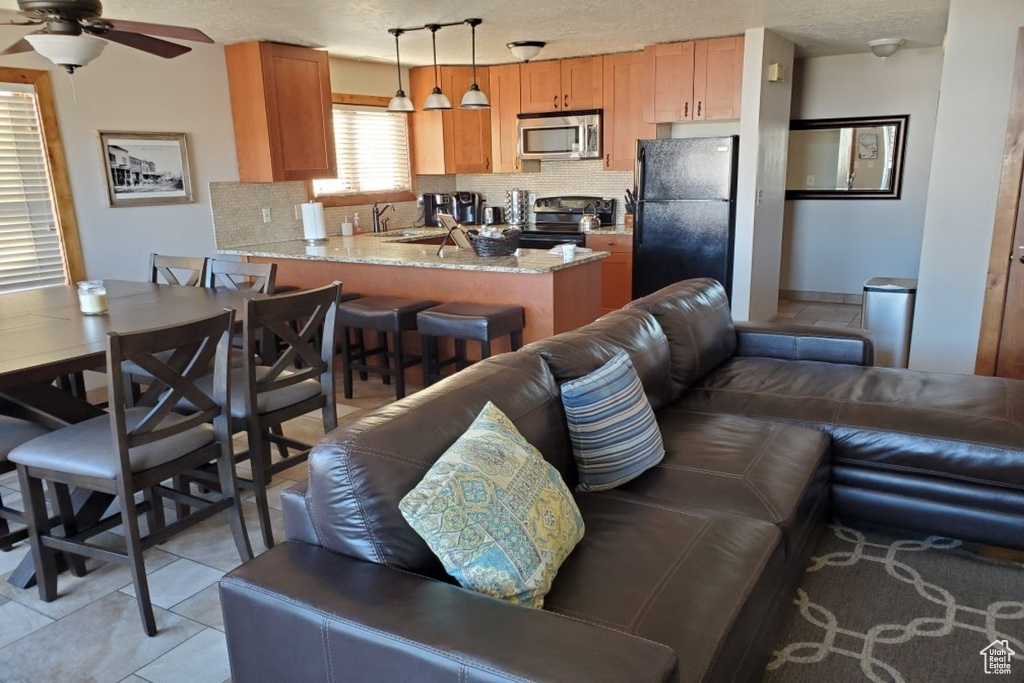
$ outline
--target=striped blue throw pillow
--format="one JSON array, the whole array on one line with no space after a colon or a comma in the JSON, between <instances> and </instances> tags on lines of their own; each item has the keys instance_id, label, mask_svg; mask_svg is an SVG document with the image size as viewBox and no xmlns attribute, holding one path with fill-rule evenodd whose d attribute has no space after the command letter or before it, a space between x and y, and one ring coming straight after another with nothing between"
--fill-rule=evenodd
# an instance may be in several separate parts
<instances>
[{"instance_id":1,"label":"striped blue throw pillow","mask_svg":"<svg viewBox=\"0 0 1024 683\"><path fill-rule=\"evenodd\" d=\"M599 491L613 488L631 480L661 461L665 453L659 428L639 378L627 354L622 351L602 367L590 374L562 385L561 393L579 474L578 491Z\"/></svg>"}]
</instances>

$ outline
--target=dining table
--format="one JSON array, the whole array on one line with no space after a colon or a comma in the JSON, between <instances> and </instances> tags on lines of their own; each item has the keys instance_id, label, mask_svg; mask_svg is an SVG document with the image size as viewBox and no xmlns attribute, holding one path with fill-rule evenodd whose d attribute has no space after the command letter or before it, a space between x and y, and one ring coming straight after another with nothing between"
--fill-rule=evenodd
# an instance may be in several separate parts
<instances>
[{"instance_id":1,"label":"dining table","mask_svg":"<svg viewBox=\"0 0 1024 683\"><path fill-rule=\"evenodd\" d=\"M87 315L80 311L77 286L54 286L0 295L0 412L33 419L55 429L106 414L102 408L88 403L82 391L70 391L57 380L89 370L104 369L106 356L107 340L109 333L127 333L178 324L213 315L226 309L234 309L238 323L244 319L244 300L266 296L254 292L113 280L106 280L108 312L98 315ZM78 489L71 493L79 529L87 528L100 520L114 498L110 495ZM23 589L35 583L34 568L29 554L9 577L8 582Z\"/></svg>"}]
</instances>

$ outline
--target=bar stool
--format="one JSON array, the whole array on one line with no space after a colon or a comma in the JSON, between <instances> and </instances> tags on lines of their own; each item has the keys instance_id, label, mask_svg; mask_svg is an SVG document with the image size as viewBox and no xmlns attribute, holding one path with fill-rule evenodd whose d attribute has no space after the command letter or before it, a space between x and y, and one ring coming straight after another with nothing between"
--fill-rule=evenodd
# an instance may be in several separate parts
<instances>
[{"instance_id":1,"label":"bar stool","mask_svg":"<svg viewBox=\"0 0 1024 683\"><path fill-rule=\"evenodd\" d=\"M524 327L524 310L519 306L490 305L453 302L433 307L417 314L417 326L422 340L424 385L428 386L442 378L441 371L446 365L455 364L458 370L463 370L469 364L466 358L466 339L481 342L481 358L485 359L491 356L491 341L507 335L511 337L511 347L514 352L522 346L522 331ZM442 361L439 356L438 339L444 337L455 338L455 355Z\"/></svg>"},{"instance_id":2,"label":"bar stool","mask_svg":"<svg viewBox=\"0 0 1024 683\"><path fill-rule=\"evenodd\" d=\"M404 370L421 362L421 357L406 354L402 339L402 332L416 329L417 313L438 304L430 300L414 300L385 296L371 296L347 302L339 306L339 320L342 328L341 339L344 364L344 395L347 400L353 398L353 371L358 371L361 377L368 373L377 373L383 376L385 384L389 384L392 376L395 380L396 399L405 398ZM355 353L349 332L357 335L368 329L378 332L379 347L367 349L364 343L361 352ZM381 356L381 366L368 365L368 360L374 356ZM387 334L393 335L393 350L389 349Z\"/></svg>"}]
</instances>

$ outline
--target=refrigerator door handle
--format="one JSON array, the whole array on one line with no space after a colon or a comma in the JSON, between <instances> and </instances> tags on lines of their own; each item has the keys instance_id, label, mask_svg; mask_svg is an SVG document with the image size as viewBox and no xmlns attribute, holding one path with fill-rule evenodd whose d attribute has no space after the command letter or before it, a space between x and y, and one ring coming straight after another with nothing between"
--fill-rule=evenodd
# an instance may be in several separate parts
<instances>
[{"instance_id":1,"label":"refrigerator door handle","mask_svg":"<svg viewBox=\"0 0 1024 683\"><path fill-rule=\"evenodd\" d=\"M643 202L638 200L635 207L636 214L635 216L633 232L634 232L634 244L639 247L643 242ZM1024 256L1022 256L1022 260L1024 260Z\"/></svg>"},{"instance_id":2,"label":"refrigerator door handle","mask_svg":"<svg viewBox=\"0 0 1024 683\"><path fill-rule=\"evenodd\" d=\"M635 176L636 187L634 193L635 201L634 240L635 245L642 245L642 211L643 203L642 198L644 189L646 158L645 159L646 150L638 145L638 149Z\"/></svg>"}]
</instances>

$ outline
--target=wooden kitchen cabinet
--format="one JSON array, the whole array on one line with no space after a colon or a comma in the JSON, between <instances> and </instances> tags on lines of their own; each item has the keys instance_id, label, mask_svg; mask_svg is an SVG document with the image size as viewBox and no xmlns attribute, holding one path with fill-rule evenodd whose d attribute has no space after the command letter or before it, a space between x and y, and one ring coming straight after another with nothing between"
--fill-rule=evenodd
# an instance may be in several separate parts
<instances>
[{"instance_id":1,"label":"wooden kitchen cabinet","mask_svg":"<svg viewBox=\"0 0 1024 683\"><path fill-rule=\"evenodd\" d=\"M601 303L602 315L621 308L632 300L632 235L604 235L598 233L586 235L586 246L596 251L608 251L612 254L601 261Z\"/></svg>"},{"instance_id":2,"label":"wooden kitchen cabinet","mask_svg":"<svg viewBox=\"0 0 1024 683\"><path fill-rule=\"evenodd\" d=\"M594 109L601 107L603 98L603 56L525 63L521 65L521 113L540 113Z\"/></svg>"},{"instance_id":3,"label":"wooden kitchen cabinet","mask_svg":"<svg viewBox=\"0 0 1024 683\"><path fill-rule=\"evenodd\" d=\"M225 50L240 180L244 182L269 182L332 178L337 176L328 56L325 52L302 47L266 42L250 42L225 46Z\"/></svg>"},{"instance_id":4,"label":"wooden kitchen cabinet","mask_svg":"<svg viewBox=\"0 0 1024 683\"><path fill-rule=\"evenodd\" d=\"M644 52L607 55L603 57L604 147L604 170L630 170L634 168L636 140L656 137L656 124L644 122L644 112L650 93L650 74L647 68L647 59Z\"/></svg>"},{"instance_id":5,"label":"wooden kitchen cabinet","mask_svg":"<svg viewBox=\"0 0 1024 683\"><path fill-rule=\"evenodd\" d=\"M490 89L488 94L492 107L490 115L491 129L492 171L498 173L536 172L540 170L540 162L536 160L521 161L518 156L518 135L517 124L521 98L521 64L512 64L488 67Z\"/></svg>"},{"instance_id":6,"label":"wooden kitchen cabinet","mask_svg":"<svg viewBox=\"0 0 1024 683\"><path fill-rule=\"evenodd\" d=\"M743 35L724 38L696 41L694 56L693 107L693 121L706 120L739 119L740 115L742 84L744 41Z\"/></svg>"},{"instance_id":7,"label":"wooden kitchen cabinet","mask_svg":"<svg viewBox=\"0 0 1024 683\"><path fill-rule=\"evenodd\" d=\"M422 111L423 103L434 87L433 66L410 69L410 96L418 110L409 116L412 133L412 167L415 174L455 174L488 173L492 171L491 109L461 109L457 106L473 81L472 67L444 66L440 68L440 88L452 100L454 108L449 111ZM490 98L488 67L477 67L478 86Z\"/></svg>"},{"instance_id":8,"label":"wooden kitchen cabinet","mask_svg":"<svg viewBox=\"0 0 1024 683\"><path fill-rule=\"evenodd\" d=\"M693 41L648 46L645 51L651 78L651 91L647 97L644 119L646 123L665 123L727 119L738 119L740 115L743 61L743 36Z\"/></svg>"}]
</instances>

